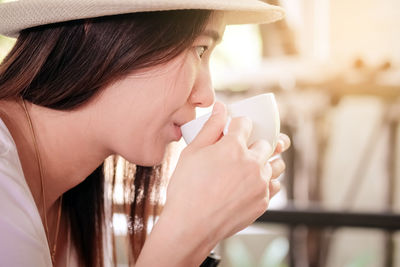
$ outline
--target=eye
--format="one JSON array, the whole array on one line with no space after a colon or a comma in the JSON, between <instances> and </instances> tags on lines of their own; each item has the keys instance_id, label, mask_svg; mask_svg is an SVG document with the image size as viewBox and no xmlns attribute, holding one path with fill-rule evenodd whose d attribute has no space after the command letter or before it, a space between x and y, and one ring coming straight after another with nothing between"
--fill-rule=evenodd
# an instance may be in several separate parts
<instances>
[{"instance_id":1,"label":"eye","mask_svg":"<svg viewBox=\"0 0 400 267\"><path fill-rule=\"evenodd\" d=\"M208 50L208 46L197 46L196 49L196 51L199 57L202 58L202 57L207 50Z\"/></svg>"}]
</instances>

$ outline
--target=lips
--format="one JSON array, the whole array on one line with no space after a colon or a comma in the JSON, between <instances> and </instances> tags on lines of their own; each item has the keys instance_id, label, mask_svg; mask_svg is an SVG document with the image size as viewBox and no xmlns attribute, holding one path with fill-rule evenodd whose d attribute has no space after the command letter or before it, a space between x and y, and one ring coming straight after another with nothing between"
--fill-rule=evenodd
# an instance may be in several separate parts
<instances>
[{"instance_id":1,"label":"lips","mask_svg":"<svg viewBox=\"0 0 400 267\"><path fill-rule=\"evenodd\" d=\"M194 117L195 118L191 118L187 120L183 120L179 122L174 122L174 125L178 126L179 127L180 127L190 121L196 118Z\"/></svg>"},{"instance_id":2,"label":"lips","mask_svg":"<svg viewBox=\"0 0 400 267\"><path fill-rule=\"evenodd\" d=\"M174 123L173 125L174 131L173 129L174 133L174 141L179 141L181 139L182 135L180 127L178 124Z\"/></svg>"},{"instance_id":3,"label":"lips","mask_svg":"<svg viewBox=\"0 0 400 267\"><path fill-rule=\"evenodd\" d=\"M194 119L195 117L195 115L191 116L187 116L187 118L180 120L178 120L173 122L174 134L174 139L175 141L179 141L181 139L182 135L181 129L180 127L190 121Z\"/></svg>"}]
</instances>

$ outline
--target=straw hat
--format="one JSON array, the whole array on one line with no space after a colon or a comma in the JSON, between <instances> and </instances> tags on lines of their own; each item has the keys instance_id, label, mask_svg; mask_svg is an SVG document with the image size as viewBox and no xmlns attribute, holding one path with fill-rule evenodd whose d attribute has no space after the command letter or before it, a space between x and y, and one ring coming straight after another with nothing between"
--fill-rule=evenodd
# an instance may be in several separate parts
<instances>
[{"instance_id":1,"label":"straw hat","mask_svg":"<svg viewBox=\"0 0 400 267\"><path fill-rule=\"evenodd\" d=\"M137 12L190 9L195 9L218 10L224 12L227 24L250 24L269 23L284 18L284 10L279 7L267 4L258 0L15 0L9 1L0 4L0 34L12 37L17 37L20 30L36 26L78 19Z\"/></svg>"}]
</instances>

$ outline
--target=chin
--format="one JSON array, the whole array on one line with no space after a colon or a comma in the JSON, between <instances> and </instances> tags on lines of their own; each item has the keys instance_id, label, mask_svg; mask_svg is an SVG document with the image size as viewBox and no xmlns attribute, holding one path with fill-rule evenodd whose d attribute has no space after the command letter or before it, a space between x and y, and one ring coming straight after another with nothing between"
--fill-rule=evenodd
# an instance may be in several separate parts
<instances>
[{"instance_id":1,"label":"chin","mask_svg":"<svg viewBox=\"0 0 400 267\"><path fill-rule=\"evenodd\" d=\"M132 163L137 165L146 167L150 167L154 166L159 165L163 162L164 158L165 150L161 151L157 151L157 153L153 153L144 155L142 157L138 157L138 155L129 156L125 157L123 156L125 159Z\"/></svg>"},{"instance_id":2,"label":"chin","mask_svg":"<svg viewBox=\"0 0 400 267\"><path fill-rule=\"evenodd\" d=\"M161 161L142 161L144 162L136 163L135 163L136 165L146 167L151 167L159 165L163 162Z\"/></svg>"}]
</instances>

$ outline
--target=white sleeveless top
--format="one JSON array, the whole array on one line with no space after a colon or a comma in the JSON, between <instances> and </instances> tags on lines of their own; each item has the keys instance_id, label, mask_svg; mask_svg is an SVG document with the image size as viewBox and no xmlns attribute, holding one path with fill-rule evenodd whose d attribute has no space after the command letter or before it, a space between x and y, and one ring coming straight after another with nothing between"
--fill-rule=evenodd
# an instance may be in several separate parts
<instances>
[{"instance_id":1,"label":"white sleeveless top","mask_svg":"<svg viewBox=\"0 0 400 267\"><path fill-rule=\"evenodd\" d=\"M41 220L40 215L24 175L16 146L11 134L0 117L0 266L15 267L35 266L46 267L52 267L52 263L45 231ZM70 230L68 228L67 251L62 257L67 257L62 259L66 267L72 267L79 266L78 257L76 249L72 244ZM111 240L111 232L109 228L104 227L103 232L103 240L104 266L113 266ZM111 213L107 209L106 214Z\"/></svg>"},{"instance_id":2,"label":"white sleeveless top","mask_svg":"<svg viewBox=\"0 0 400 267\"><path fill-rule=\"evenodd\" d=\"M0 266L6 266L10 267L19 266L36 266L51 267L52 265L50 253L44 228L37 208L30 190L24 176L22 168L15 143L9 131L3 121L0 118ZM75 249L71 249L71 243L69 242L66 262L68 266L78 266Z\"/></svg>"}]
</instances>

